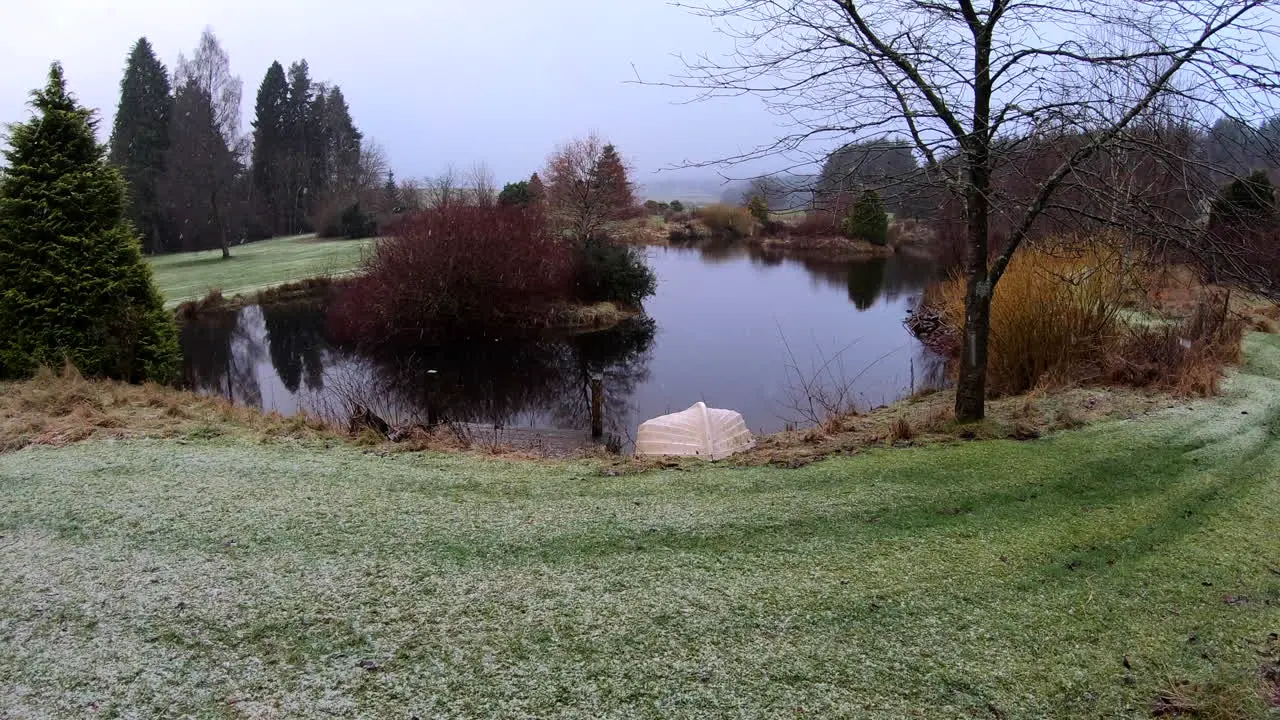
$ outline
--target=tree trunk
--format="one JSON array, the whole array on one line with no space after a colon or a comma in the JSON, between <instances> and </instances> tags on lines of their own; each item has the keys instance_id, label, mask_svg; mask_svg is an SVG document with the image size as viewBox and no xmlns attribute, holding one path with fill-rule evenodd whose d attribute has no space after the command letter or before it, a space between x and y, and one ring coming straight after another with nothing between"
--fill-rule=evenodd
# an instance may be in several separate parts
<instances>
[{"instance_id":1,"label":"tree trunk","mask_svg":"<svg viewBox=\"0 0 1280 720\"><path fill-rule=\"evenodd\" d=\"M975 422L984 419L988 341L990 328L990 307L994 283L989 266L989 233L991 162L990 112L992 89L990 67L991 35L993 20L981 27L974 18L969 21L975 37L975 80L973 129L964 145L967 169L966 215L968 235L966 264L967 286L961 360L955 399L955 415L958 422Z\"/></svg>"},{"instance_id":2,"label":"tree trunk","mask_svg":"<svg viewBox=\"0 0 1280 720\"><path fill-rule=\"evenodd\" d=\"M211 205L213 210L214 218L218 226L218 234L222 255L222 259L230 259L231 255L229 247L229 241L227 229L227 224L219 199L219 194L216 192L211 195Z\"/></svg>"},{"instance_id":3,"label":"tree trunk","mask_svg":"<svg viewBox=\"0 0 1280 720\"><path fill-rule=\"evenodd\" d=\"M956 419L960 422L975 422L983 419L985 412L985 394L990 314L993 284L989 274L989 195L990 176L987 148L979 146L971 155L969 174L969 186L966 199L966 216L968 235L966 262L967 289L965 301L965 322L955 404Z\"/></svg>"},{"instance_id":4,"label":"tree trunk","mask_svg":"<svg viewBox=\"0 0 1280 720\"><path fill-rule=\"evenodd\" d=\"M956 392L955 409L956 419L961 422L974 422L982 420L985 414L985 394L988 344L990 325L990 310L991 296L985 279L977 283L971 275L966 300L966 319Z\"/></svg>"}]
</instances>

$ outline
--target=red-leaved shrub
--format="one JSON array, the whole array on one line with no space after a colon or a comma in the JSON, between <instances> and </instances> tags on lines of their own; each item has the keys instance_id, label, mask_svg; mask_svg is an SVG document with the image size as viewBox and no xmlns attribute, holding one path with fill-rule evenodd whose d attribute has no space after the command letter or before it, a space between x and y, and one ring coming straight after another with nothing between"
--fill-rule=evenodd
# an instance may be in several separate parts
<instances>
[{"instance_id":1,"label":"red-leaved shrub","mask_svg":"<svg viewBox=\"0 0 1280 720\"><path fill-rule=\"evenodd\" d=\"M427 343L507 322L529 307L564 300L571 296L577 257L566 241L553 235L536 207L476 207L457 204L406 216L389 229L391 236L379 241L364 262L363 274L349 283L330 310L329 329L335 341L367 347Z\"/></svg>"}]
</instances>

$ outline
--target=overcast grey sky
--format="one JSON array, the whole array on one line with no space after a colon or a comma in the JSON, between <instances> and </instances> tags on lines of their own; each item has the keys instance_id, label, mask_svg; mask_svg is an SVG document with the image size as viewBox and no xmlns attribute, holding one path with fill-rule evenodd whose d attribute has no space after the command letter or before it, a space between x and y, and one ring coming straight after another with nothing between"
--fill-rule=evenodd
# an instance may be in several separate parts
<instances>
[{"instance_id":1,"label":"overcast grey sky","mask_svg":"<svg viewBox=\"0 0 1280 720\"><path fill-rule=\"evenodd\" d=\"M673 103L687 97L678 91L627 84L638 71L645 80L665 80L680 67L672 53L694 54L725 47L709 22L658 0L488 0L461 2L441 0L222 0L218 2L179 0L0 0L0 23L7 29L0 53L0 123L26 119L28 92L43 83L50 61L62 60L72 90L84 104L101 110L104 140L118 100L118 86L131 43L145 34L171 71L179 52L190 55L205 25L212 27L244 82L243 129L248 132L256 90L270 62L308 59L314 79L340 84L363 133L384 145L398 176L432 175L449 163L465 167L478 160L486 161L503 182L537 170L556 143L595 129L614 142L641 173L637 180L652 181L646 172L686 160L708 160L743 150L779 135L776 122L753 97L686 105Z\"/></svg>"}]
</instances>

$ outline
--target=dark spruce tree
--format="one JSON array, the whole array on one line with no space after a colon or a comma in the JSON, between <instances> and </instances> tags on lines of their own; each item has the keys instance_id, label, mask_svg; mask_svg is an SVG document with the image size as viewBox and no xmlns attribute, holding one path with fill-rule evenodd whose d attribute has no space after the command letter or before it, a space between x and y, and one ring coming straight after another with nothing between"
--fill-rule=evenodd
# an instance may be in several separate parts
<instances>
[{"instance_id":1,"label":"dark spruce tree","mask_svg":"<svg viewBox=\"0 0 1280 720\"><path fill-rule=\"evenodd\" d=\"M288 180L287 176L288 150L286 143L288 134L289 86L283 66L278 62L272 62L258 90L253 123L252 178L255 216L261 232L267 235L288 233L286 210L288 206Z\"/></svg>"},{"instance_id":2,"label":"dark spruce tree","mask_svg":"<svg viewBox=\"0 0 1280 720\"><path fill-rule=\"evenodd\" d=\"M284 184L281 210L285 218L285 233L293 234L308 230L307 218L310 213L311 198L314 194L311 184L312 164L310 142L315 134L311 117L313 90L307 62L302 60L290 65L287 75L289 86L284 125L285 131L282 144L284 149Z\"/></svg>"},{"instance_id":3,"label":"dark spruce tree","mask_svg":"<svg viewBox=\"0 0 1280 720\"><path fill-rule=\"evenodd\" d=\"M309 194L311 213L327 206L345 206L354 201L358 190L360 154L362 135L355 126L340 87L317 84L308 112L307 125L309 132L306 145L310 163Z\"/></svg>"},{"instance_id":4,"label":"dark spruce tree","mask_svg":"<svg viewBox=\"0 0 1280 720\"><path fill-rule=\"evenodd\" d=\"M1220 190L1211 207L1211 225L1218 223L1247 223L1261 226L1270 224L1274 217L1276 209L1275 190L1265 170L1256 170L1245 177L1239 177L1228 183Z\"/></svg>"},{"instance_id":5,"label":"dark spruce tree","mask_svg":"<svg viewBox=\"0 0 1280 720\"><path fill-rule=\"evenodd\" d=\"M136 381L171 381L179 364L176 331L142 257L136 232L125 217L126 184L119 170L106 162L106 148L96 141L94 114L69 96L60 64L52 65L46 87L33 93L34 118L10 127L9 146L3 153L7 166L0 173L0 329L0 377L26 377L40 366L60 366L69 361L84 374Z\"/></svg>"},{"instance_id":6,"label":"dark spruce tree","mask_svg":"<svg viewBox=\"0 0 1280 720\"><path fill-rule=\"evenodd\" d=\"M169 144L169 120L172 103L170 83L167 71L155 54L148 40L144 36L136 42L131 50L120 86L120 97L109 145L111 162L121 169L129 188L128 215L144 239L147 251L155 253L163 250L162 214L157 195L157 185L164 169L164 156Z\"/></svg>"},{"instance_id":7,"label":"dark spruce tree","mask_svg":"<svg viewBox=\"0 0 1280 720\"><path fill-rule=\"evenodd\" d=\"M383 186L381 202L381 211L385 214L391 214L400 212L403 207L403 201L401 197L400 189L396 183L393 171L388 171L386 180Z\"/></svg>"},{"instance_id":8,"label":"dark spruce tree","mask_svg":"<svg viewBox=\"0 0 1280 720\"><path fill-rule=\"evenodd\" d=\"M328 90L318 122L322 128L322 144L319 151L320 161L319 166L324 170L318 182L322 193L353 196L357 190L361 147L363 135L355 126L347 103L340 87L335 85Z\"/></svg>"},{"instance_id":9,"label":"dark spruce tree","mask_svg":"<svg viewBox=\"0 0 1280 720\"><path fill-rule=\"evenodd\" d=\"M546 199L546 191L545 186L538 173L534 172L531 176L528 182L529 204L536 206L540 206L544 204Z\"/></svg>"}]
</instances>

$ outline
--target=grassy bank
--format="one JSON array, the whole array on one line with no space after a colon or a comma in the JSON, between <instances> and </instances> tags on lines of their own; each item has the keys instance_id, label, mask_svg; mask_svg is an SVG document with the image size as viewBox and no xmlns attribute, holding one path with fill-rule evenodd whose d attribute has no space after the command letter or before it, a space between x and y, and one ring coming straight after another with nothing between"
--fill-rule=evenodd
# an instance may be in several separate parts
<instances>
[{"instance_id":1,"label":"grassy bank","mask_svg":"<svg viewBox=\"0 0 1280 720\"><path fill-rule=\"evenodd\" d=\"M219 289L228 298L274 286L323 275L339 275L353 270L360 262L362 249L368 246L370 241L320 240L310 235L274 239L233 247L231 260L223 260L220 251L170 254L150 258L157 283L168 307L204 297L211 289Z\"/></svg>"},{"instance_id":2,"label":"grassy bank","mask_svg":"<svg viewBox=\"0 0 1280 720\"><path fill-rule=\"evenodd\" d=\"M607 478L592 464L545 464L426 454L383 457L311 441L245 439L197 434L170 440L98 441L0 455L0 716L97 716L396 717L1150 717L1154 709L1216 710L1199 717L1266 717L1280 626L1280 337L1251 335L1246 366L1227 383L1227 395L1132 421L1110 422L1032 442L999 441L874 451L793 469L714 467Z\"/></svg>"}]
</instances>

